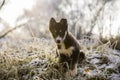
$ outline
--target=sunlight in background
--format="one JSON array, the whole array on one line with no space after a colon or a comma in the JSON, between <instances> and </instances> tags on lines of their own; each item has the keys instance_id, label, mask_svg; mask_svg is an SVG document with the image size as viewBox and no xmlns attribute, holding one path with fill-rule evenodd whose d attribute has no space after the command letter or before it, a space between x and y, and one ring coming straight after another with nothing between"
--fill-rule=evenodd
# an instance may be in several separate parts
<instances>
[{"instance_id":1,"label":"sunlight in background","mask_svg":"<svg viewBox=\"0 0 120 80\"><path fill-rule=\"evenodd\" d=\"M110 11L104 11L104 16L103 25L104 23L103 37L107 37L105 36L110 37L109 32L110 34L109 30L110 32L110 23L111 25L111 34L113 37L118 35L118 31L120 34L120 7L119 3L120 5L120 0L117 0L114 4L112 9L110 8L112 6L108 6L106 10L110 9L109 8L112 10ZM97 34L98 34L99 30L97 27L95 27L93 32ZM111 14L111 23L110 21L110 17L109 19L110 16ZM100 26L102 26L101 23Z\"/></svg>"},{"instance_id":2,"label":"sunlight in background","mask_svg":"<svg viewBox=\"0 0 120 80\"><path fill-rule=\"evenodd\" d=\"M0 9L0 17L5 21L12 27L14 27L15 24L16 26L16 19L23 14L25 9L30 10L31 10L34 5L36 4L36 0L9 0L9 1L2 9L1 11ZM111 33L113 35L117 35L118 31L119 26L120 28L120 4L119 6L120 0L119 0L113 5L115 5L115 9L118 9L114 11L116 12L113 11L112 14L113 18L111 26L112 26L111 29L112 30ZM104 35L102 36L105 36L109 34L109 28L110 30L109 24L110 24L109 20L104 19L106 20L102 22L104 22ZM99 30L96 26L95 29L92 31L96 34L98 34ZM83 2L82 0L78 0L78 3L74 3L77 4L81 4L82 6ZM106 13L105 14L104 13L105 17L110 13ZM0 30L2 29L2 25L0 23ZM45 1L48 2L46 1L50 2L51 5L53 3L48 0ZM68 6L67 12L69 13L69 8ZM48 6L46 5L44 6L43 4L42 7ZM73 0L73 4L74 2L74 0ZM40 4L42 4L41 2ZM74 9L74 6L73 7ZM65 10L66 12L66 9Z\"/></svg>"},{"instance_id":3,"label":"sunlight in background","mask_svg":"<svg viewBox=\"0 0 120 80\"><path fill-rule=\"evenodd\" d=\"M104 24L103 37L107 37L105 36L110 37L109 32L110 34L110 25L111 23L111 35L116 36L118 35L118 31L120 34L120 30L117 29L120 29L120 9L115 13L113 14L114 18L110 23L110 21L109 19L105 19L104 22L103 20ZM100 34L98 33L99 31L99 30L96 26L93 31L95 34ZM101 26L103 25L98 25ZM107 17L107 14L106 15Z\"/></svg>"},{"instance_id":4,"label":"sunlight in background","mask_svg":"<svg viewBox=\"0 0 120 80\"><path fill-rule=\"evenodd\" d=\"M9 0L9 2L4 6L0 12L0 17L10 25L11 27L15 25L16 23L16 19L21 15L24 13L24 9L30 10L30 8L31 10L34 4L35 4L36 0Z\"/></svg>"}]
</instances>

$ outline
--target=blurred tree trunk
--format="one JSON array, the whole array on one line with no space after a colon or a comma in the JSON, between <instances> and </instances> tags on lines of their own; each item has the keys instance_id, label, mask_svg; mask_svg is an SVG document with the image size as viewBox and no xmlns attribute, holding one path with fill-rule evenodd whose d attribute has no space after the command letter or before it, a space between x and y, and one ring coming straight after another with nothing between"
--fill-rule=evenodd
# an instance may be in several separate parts
<instances>
[{"instance_id":1,"label":"blurred tree trunk","mask_svg":"<svg viewBox=\"0 0 120 80\"><path fill-rule=\"evenodd\" d=\"M103 0L103 1L102 5L96 13L93 19L92 21L91 19L91 23L90 30L88 33L92 33L93 30L95 26L99 16L100 16L101 11L103 10L107 2L110 2L106 0Z\"/></svg>"}]
</instances>

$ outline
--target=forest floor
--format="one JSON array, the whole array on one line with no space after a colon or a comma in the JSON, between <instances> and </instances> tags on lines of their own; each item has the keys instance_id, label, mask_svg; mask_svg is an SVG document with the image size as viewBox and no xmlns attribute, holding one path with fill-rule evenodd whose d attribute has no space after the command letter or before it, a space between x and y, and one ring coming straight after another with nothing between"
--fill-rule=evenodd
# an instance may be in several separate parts
<instances>
[{"instance_id":1,"label":"forest floor","mask_svg":"<svg viewBox=\"0 0 120 80\"><path fill-rule=\"evenodd\" d=\"M58 61L58 57L56 55L56 47L54 41L52 40L36 38L32 38L28 40L23 40L1 39L0 42L0 80L120 80L120 52L116 50L110 48L110 45L108 41L108 43L97 46L96 47L89 50L84 50L85 52L86 58L82 63L78 64L78 73L75 77L67 79L69 78L63 78L61 71L60 71L54 67L59 65L57 61Z\"/></svg>"}]
</instances>

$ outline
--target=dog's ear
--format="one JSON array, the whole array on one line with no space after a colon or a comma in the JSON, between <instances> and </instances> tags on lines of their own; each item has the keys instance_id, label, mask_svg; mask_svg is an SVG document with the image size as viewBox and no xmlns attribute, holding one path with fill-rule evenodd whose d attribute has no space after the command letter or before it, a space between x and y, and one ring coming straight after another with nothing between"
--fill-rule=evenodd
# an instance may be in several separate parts
<instances>
[{"instance_id":1,"label":"dog's ear","mask_svg":"<svg viewBox=\"0 0 120 80\"><path fill-rule=\"evenodd\" d=\"M49 24L49 30L53 30L54 25L55 27L56 22L54 18L51 18Z\"/></svg>"},{"instance_id":2,"label":"dog's ear","mask_svg":"<svg viewBox=\"0 0 120 80\"><path fill-rule=\"evenodd\" d=\"M61 24L67 24L67 19L62 18L60 21Z\"/></svg>"},{"instance_id":3,"label":"dog's ear","mask_svg":"<svg viewBox=\"0 0 120 80\"><path fill-rule=\"evenodd\" d=\"M50 20L49 24L52 25L56 23L55 19L52 17Z\"/></svg>"},{"instance_id":4,"label":"dog's ear","mask_svg":"<svg viewBox=\"0 0 120 80\"><path fill-rule=\"evenodd\" d=\"M67 28L68 27L67 20L67 19L62 18L60 21L60 22L63 26Z\"/></svg>"}]
</instances>

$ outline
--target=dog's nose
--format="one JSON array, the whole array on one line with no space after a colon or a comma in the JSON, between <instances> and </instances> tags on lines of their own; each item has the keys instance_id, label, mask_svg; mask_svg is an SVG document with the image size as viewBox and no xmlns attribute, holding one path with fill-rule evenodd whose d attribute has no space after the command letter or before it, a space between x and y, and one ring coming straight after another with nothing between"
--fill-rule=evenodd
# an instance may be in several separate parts
<instances>
[{"instance_id":1,"label":"dog's nose","mask_svg":"<svg viewBox=\"0 0 120 80\"><path fill-rule=\"evenodd\" d=\"M57 40L57 43L60 43L60 40Z\"/></svg>"}]
</instances>

